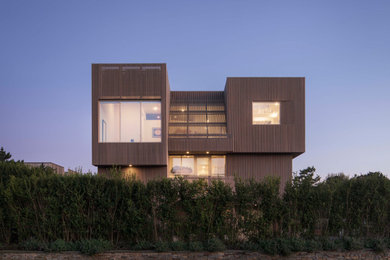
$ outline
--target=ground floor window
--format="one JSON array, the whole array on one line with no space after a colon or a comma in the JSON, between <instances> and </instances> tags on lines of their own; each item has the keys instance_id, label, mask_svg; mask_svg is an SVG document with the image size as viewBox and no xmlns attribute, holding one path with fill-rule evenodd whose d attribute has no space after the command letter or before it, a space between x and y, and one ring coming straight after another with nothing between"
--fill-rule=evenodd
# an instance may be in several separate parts
<instances>
[{"instance_id":1,"label":"ground floor window","mask_svg":"<svg viewBox=\"0 0 390 260\"><path fill-rule=\"evenodd\" d=\"M169 158L169 170L168 175L169 177L180 176L192 176L205 177L209 176L216 177L220 177L225 176L225 156L217 155L208 156L194 155L170 155Z\"/></svg>"}]
</instances>

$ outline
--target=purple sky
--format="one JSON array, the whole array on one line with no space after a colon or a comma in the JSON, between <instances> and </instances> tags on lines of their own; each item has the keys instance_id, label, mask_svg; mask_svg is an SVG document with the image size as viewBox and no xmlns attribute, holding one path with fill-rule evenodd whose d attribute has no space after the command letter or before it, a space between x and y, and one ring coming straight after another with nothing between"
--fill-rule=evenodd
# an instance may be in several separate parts
<instances>
[{"instance_id":1,"label":"purple sky","mask_svg":"<svg viewBox=\"0 0 390 260\"><path fill-rule=\"evenodd\" d=\"M91 63L167 62L171 90L223 90L227 76L306 76L306 153L294 159L294 171L314 164L321 176L341 172L351 175L373 171L381 171L390 177L390 1L339 1L258 1L84 1L38 1L1 0L0 5L0 145L13 154L14 159L29 161L51 161L72 169L79 166L86 170L97 171L91 164Z\"/></svg>"}]
</instances>

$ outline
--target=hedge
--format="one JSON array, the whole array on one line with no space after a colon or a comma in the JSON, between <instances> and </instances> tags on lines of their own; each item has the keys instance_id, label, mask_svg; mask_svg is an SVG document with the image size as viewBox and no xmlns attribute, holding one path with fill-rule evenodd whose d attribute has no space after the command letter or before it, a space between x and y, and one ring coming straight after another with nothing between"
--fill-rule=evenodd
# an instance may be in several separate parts
<instances>
[{"instance_id":1,"label":"hedge","mask_svg":"<svg viewBox=\"0 0 390 260\"><path fill-rule=\"evenodd\" d=\"M29 168L21 162L6 161L0 163L0 244L20 244L33 240L57 248L80 241L107 241L111 245L118 247L125 245L142 248L153 248L163 251L174 248L186 248L195 251L207 248L211 251L225 248L260 247L270 251L288 252L299 246L298 239L304 239L306 248L329 247L335 246L328 239L339 238L350 242L349 246L354 247L353 238L372 238L371 248L383 248L384 239L389 237L390 225L390 180L378 171L350 178L340 174L330 176L323 181L316 177L314 168L310 167L295 174L291 183L286 185L284 192L279 192L279 180L270 177L261 182L236 180L235 188L216 180L209 186L202 180L190 182L180 178L151 181L146 184L134 179L124 179L120 177L107 178L90 174L76 174L68 176L55 175L49 168ZM326 237L325 243L320 241L320 237ZM88 243L84 242L85 248L90 248ZM287 245L279 241L289 241Z\"/></svg>"}]
</instances>

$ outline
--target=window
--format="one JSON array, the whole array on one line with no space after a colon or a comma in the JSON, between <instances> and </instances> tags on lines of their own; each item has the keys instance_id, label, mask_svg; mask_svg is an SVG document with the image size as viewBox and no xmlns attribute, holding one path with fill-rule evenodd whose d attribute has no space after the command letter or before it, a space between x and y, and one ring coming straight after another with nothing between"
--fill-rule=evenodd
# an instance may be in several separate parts
<instances>
[{"instance_id":1,"label":"window","mask_svg":"<svg viewBox=\"0 0 390 260\"><path fill-rule=\"evenodd\" d=\"M170 168L170 174L177 175L194 175L194 156L170 156L171 167Z\"/></svg>"},{"instance_id":2,"label":"window","mask_svg":"<svg viewBox=\"0 0 390 260\"><path fill-rule=\"evenodd\" d=\"M278 102L254 102L252 103L253 119L253 125L257 125L280 124L280 103Z\"/></svg>"},{"instance_id":3,"label":"window","mask_svg":"<svg viewBox=\"0 0 390 260\"><path fill-rule=\"evenodd\" d=\"M169 138L227 138L226 123L226 117L225 108L223 103L209 103L205 102L203 103L190 103L186 104L182 103L178 104L171 104L170 108L169 125Z\"/></svg>"},{"instance_id":4,"label":"window","mask_svg":"<svg viewBox=\"0 0 390 260\"><path fill-rule=\"evenodd\" d=\"M161 101L156 101L101 101L99 104L99 142L122 142L126 143L153 142L161 142Z\"/></svg>"},{"instance_id":5,"label":"window","mask_svg":"<svg viewBox=\"0 0 390 260\"><path fill-rule=\"evenodd\" d=\"M179 156L169 156L169 170L168 177L183 176L192 176L205 177L209 176L216 177L220 177L225 176L225 156Z\"/></svg>"}]
</instances>

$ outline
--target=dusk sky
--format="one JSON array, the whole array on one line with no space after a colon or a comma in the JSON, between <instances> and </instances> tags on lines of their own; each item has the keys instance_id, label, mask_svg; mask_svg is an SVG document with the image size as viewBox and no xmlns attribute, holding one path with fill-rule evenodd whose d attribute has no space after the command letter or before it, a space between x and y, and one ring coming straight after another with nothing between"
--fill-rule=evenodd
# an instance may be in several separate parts
<instances>
[{"instance_id":1,"label":"dusk sky","mask_svg":"<svg viewBox=\"0 0 390 260\"><path fill-rule=\"evenodd\" d=\"M315 165L318 174L324 177L331 173L343 172L349 175L378 171L390 176L390 0L286 1L168 1L10 1L0 0L0 143L16 160L35 161L50 161L72 169L80 166L85 170L97 171L91 163L91 63L167 63L171 91L208 90L223 91L227 77L306 77L306 152L293 161L294 171Z\"/></svg>"}]
</instances>

